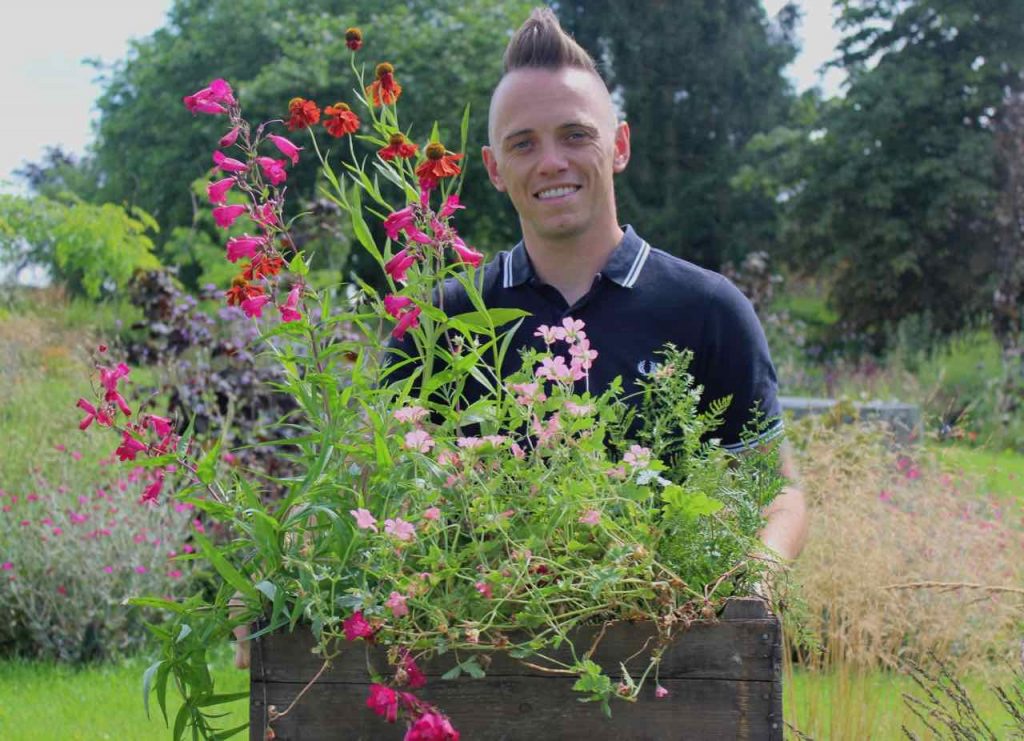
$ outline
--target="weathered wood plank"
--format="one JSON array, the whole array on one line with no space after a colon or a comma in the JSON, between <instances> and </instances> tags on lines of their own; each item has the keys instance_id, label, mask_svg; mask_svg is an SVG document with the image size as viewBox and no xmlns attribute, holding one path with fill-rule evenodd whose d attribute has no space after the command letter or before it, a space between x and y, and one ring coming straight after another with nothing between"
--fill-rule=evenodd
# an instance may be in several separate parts
<instances>
[{"instance_id":1,"label":"weathered wood plank","mask_svg":"<svg viewBox=\"0 0 1024 741\"><path fill-rule=\"evenodd\" d=\"M465 741L528 741L588 739L646 740L689 739L781 739L781 719L774 697L775 687L773 682L661 679L670 696L661 700L654 699L652 686L646 692L651 696L637 703L612 702L612 717L607 719L595 704L578 702L579 694L571 690L572 680L559 678L487 677L477 680L430 683L416 694L446 712ZM284 741L326 741L330 739L402 739L405 725L390 725L366 708L367 684L316 684L306 694L288 715L272 724L278 740ZM265 697L257 692L251 705L253 739L263 739L263 720L268 703L283 711L301 689L300 685L267 683Z\"/></svg>"},{"instance_id":2,"label":"weathered wood plank","mask_svg":"<svg viewBox=\"0 0 1024 741\"><path fill-rule=\"evenodd\" d=\"M655 700L653 682L637 703L613 702L613 718L607 719L593 703L579 703L579 694L570 689L576 678L554 676L531 669L497 652L484 679L440 680L439 675L453 666L454 658L447 655L421 665L429 680L416 694L449 714L464 739L506 739L514 741L625 739L782 739L781 632L777 619L769 615L760 600L738 600L723 612L723 621L697 624L678 634L663 656L659 682L671 692L669 698ZM367 657L383 672L387 667L381 648L360 646L343 654L306 694L287 717L272 723L277 738L286 741L326 741L330 739L401 739L405 727L389 726L365 707L369 684L366 668ZM320 668L322 662L310 652L315 642L304 628L293 634L268 635L254 642L250 709L252 741L264 739L268 706L285 709ZM617 680L619 662L630 658L654 633L650 625L621 623L609 627L594 657ZM598 628L581 629L577 647L584 650ZM626 664L634 677L647 666L642 656Z\"/></svg>"}]
</instances>

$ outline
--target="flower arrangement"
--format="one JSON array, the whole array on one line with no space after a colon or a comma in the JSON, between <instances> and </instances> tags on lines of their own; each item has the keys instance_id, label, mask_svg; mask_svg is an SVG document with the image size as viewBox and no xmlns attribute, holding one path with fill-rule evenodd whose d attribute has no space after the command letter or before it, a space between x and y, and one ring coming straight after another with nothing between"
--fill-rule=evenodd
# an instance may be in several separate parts
<instances>
[{"instance_id":1,"label":"flower arrangement","mask_svg":"<svg viewBox=\"0 0 1024 741\"><path fill-rule=\"evenodd\" d=\"M576 689L609 712L612 698L634 700L653 683L656 698L668 694L658 683L659 652L676 631L699 619L713 619L722 598L749 593L764 568L754 556L762 509L782 489L772 450L732 457L711 437L728 400L699 411L700 391L687 371L690 354L667 346L659 369L628 404L618 384L599 393L588 390L589 370L601 359L578 319L536 329L545 350L523 350L520 370L504 377L499 370L511 349L509 328L527 319L523 311L485 307L477 281L483 256L456 231L469 110L463 116L460 152L444 146L436 124L423 147L399 124L400 74L389 62L376 65L371 82L356 61L363 34L352 28L346 36L357 82L352 99L323 108L300 97L289 101L287 119L253 126L245 120L230 85L221 79L183 100L191 112L227 117L229 126L212 158L221 175L208 185L214 218L224 228L247 218L255 231L226 241L226 259L245 263L224 298L256 322L263 345L284 370L280 389L294 398L303 418L301 435L289 439L299 475L282 482L284 497L267 502L258 479L218 469L218 445L202 451L152 416L118 427L121 367L101 369L102 398L81 402L90 419L120 429L125 457L177 470L176 502L188 502L230 528L236 539L221 545L197 535L199 550L225 580L217 595L180 601L136 600L169 610L170 620L156 629L163 655L145 674L144 694L154 688L162 709L171 678L185 699L173 730L220 738L240 729L217 730L210 709L230 697L215 694L205 665L207 648L238 625L262 618L265 626L252 637L302 623L314 632L325 667L341 652L371 644L387 648L388 665L374 666L366 711L407 726L406 739L458 739L454 721L414 693L426 681L418 662L434 656L451 656L451 676L485 674L488 654L499 650L555 672L577 675ZM288 171L308 147L320 159L325 194L348 212L356 239L382 269L385 296L361 282L346 294L319 290L308 283L308 258L290 241L283 208ZM581 649L572 665L556 664L547 651L570 643L576 626L627 620L652 621L660 637L639 677L598 664ZM303 147L274 130L300 131L320 125L347 148L342 158L321 150L314 134ZM443 300L445 280L462 288L475 310L449 316ZM479 401L463 402L469 382L486 389ZM371 159L357 156L356 140L377 150ZM162 492L156 484L145 496L156 503Z\"/></svg>"}]
</instances>

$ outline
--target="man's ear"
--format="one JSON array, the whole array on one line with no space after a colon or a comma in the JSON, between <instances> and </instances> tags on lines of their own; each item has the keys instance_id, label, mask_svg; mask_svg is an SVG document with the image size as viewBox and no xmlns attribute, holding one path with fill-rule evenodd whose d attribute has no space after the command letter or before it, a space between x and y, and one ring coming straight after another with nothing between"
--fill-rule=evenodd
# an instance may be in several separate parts
<instances>
[{"instance_id":1,"label":"man's ear","mask_svg":"<svg viewBox=\"0 0 1024 741\"><path fill-rule=\"evenodd\" d=\"M623 121L618 124L616 128L614 142L613 172L617 174L624 171L630 159L630 130L627 122Z\"/></svg>"},{"instance_id":2,"label":"man's ear","mask_svg":"<svg viewBox=\"0 0 1024 741\"><path fill-rule=\"evenodd\" d=\"M500 192L506 192L506 187L499 173L495 156L491 147L486 145L481 148L482 159L490 180L495 188Z\"/></svg>"}]
</instances>

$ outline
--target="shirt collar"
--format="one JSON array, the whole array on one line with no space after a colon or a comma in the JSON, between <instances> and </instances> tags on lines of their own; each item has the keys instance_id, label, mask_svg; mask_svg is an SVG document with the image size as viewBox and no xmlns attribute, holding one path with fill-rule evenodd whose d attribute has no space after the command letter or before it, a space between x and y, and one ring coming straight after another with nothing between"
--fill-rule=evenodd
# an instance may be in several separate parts
<instances>
[{"instance_id":1,"label":"shirt collar","mask_svg":"<svg viewBox=\"0 0 1024 741\"><path fill-rule=\"evenodd\" d=\"M601 274L624 288L632 288L636 282L651 251L651 247L646 241L639 237L631 226L627 225L622 239L610 256ZM508 254L502 264L503 274L502 284L505 289L522 285L535 275L525 245L521 240Z\"/></svg>"}]
</instances>

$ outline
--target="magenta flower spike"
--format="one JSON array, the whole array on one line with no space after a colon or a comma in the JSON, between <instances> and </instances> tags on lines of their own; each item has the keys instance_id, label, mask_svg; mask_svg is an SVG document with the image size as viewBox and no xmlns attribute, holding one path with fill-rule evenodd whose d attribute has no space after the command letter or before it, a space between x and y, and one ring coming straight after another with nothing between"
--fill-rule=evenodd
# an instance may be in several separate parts
<instances>
[{"instance_id":1,"label":"magenta flower spike","mask_svg":"<svg viewBox=\"0 0 1024 741\"><path fill-rule=\"evenodd\" d=\"M244 172L249 168L246 164L236 159L227 157L217 149L212 156L214 162L218 168L225 172L237 173Z\"/></svg>"},{"instance_id":2,"label":"magenta flower spike","mask_svg":"<svg viewBox=\"0 0 1024 741\"><path fill-rule=\"evenodd\" d=\"M299 156L298 154L302 148L297 146L286 138L278 135L269 134L267 137L278 149L282 154L290 159L293 165L297 164Z\"/></svg>"},{"instance_id":3,"label":"magenta flower spike","mask_svg":"<svg viewBox=\"0 0 1024 741\"><path fill-rule=\"evenodd\" d=\"M233 177L228 177L214 182L207 185L207 192L209 200L212 204L224 204L226 200L226 193L234 186L236 181Z\"/></svg>"},{"instance_id":4,"label":"magenta flower spike","mask_svg":"<svg viewBox=\"0 0 1024 741\"><path fill-rule=\"evenodd\" d=\"M248 208L244 205L220 206L213 209L212 214L217 225L222 228L229 228Z\"/></svg>"}]
</instances>

